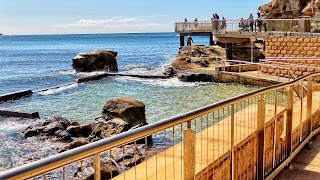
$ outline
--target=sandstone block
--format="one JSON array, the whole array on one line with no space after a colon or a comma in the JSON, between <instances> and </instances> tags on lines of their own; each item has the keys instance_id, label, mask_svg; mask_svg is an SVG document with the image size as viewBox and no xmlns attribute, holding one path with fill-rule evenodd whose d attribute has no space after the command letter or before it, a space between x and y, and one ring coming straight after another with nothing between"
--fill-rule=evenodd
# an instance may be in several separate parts
<instances>
[{"instance_id":1,"label":"sandstone block","mask_svg":"<svg viewBox=\"0 0 320 180\"><path fill-rule=\"evenodd\" d=\"M300 51L300 55L307 55L307 51Z\"/></svg>"},{"instance_id":2,"label":"sandstone block","mask_svg":"<svg viewBox=\"0 0 320 180\"><path fill-rule=\"evenodd\" d=\"M287 54L287 50L281 50L281 54Z\"/></svg>"},{"instance_id":3,"label":"sandstone block","mask_svg":"<svg viewBox=\"0 0 320 180\"><path fill-rule=\"evenodd\" d=\"M299 44L301 45L299 46L303 47L307 46L307 43L303 42Z\"/></svg>"},{"instance_id":4,"label":"sandstone block","mask_svg":"<svg viewBox=\"0 0 320 180\"><path fill-rule=\"evenodd\" d=\"M310 50L315 51L319 50L318 49L317 47L311 47Z\"/></svg>"},{"instance_id":5,"label":"sandstone block","mask_svg":"<svg viewBox=\"0 0 320 180\"><path fill-rule=\"evenodd\" d=\"M285 46L286 48L287 44L286 42L282 42L281 45L281 46Z\"/></svg>"},{"instance_id":6,"label":"sandstone block","mask_svg":"<svg viewBox=\"0 0 320 180\"><path fill-rule=\"evenodd\" d=\"M309 47L303 47L303 50L306 51L310 51L312 49Z\"/></svg>"},{"instance_id":7,"label":"sandstone block","mask_svg":"<svg viewBox=\"0 0 320 180\"><path fill-rule=\"evenodd\" d=\"M291 42L288 42L287 45L289 47L293 46L295 44Z\"/></svg>"},{"instance_id":8,"label":"sandstone block","mask_svg":"<svg viewBox=\"0 0 320 180\"><path fill-rule=\"evenodd\" d=\"M296 50L298 51L294 51L294 55L300 55L300 52L302 51Z\"/></svg>"},{"instance_id":9,"label":"sandstone block","mask_svg":"<svg viewBox=\"0 0 320 180\"><path fill-rule=\"evenodd\" d=\"M307 60L307 62L306 60L307 64L313 64L314 62L314 60Z\"/></svg>"},{"instance_id":10,"label":"sandstone block","mask_svg":"<svg viewBox=\"0 0 320 180\"><path fill-rule=\"evenodd\" d=\"M304 38L304 42L306 43L310 43L311 41L311 39L309 38Z\"/></svg>"},{"instance_id":11,"label":"sandstone block","mask_svg":"<svg viewBox=\"0 0 320 180\"><path fill-rule=\"evenodd\" d=\"M307 68L307 72L315 72L315 69L313 68Z\"/></svg>"},{"instance_id":12,"label":"sandstone block","mask_svg":"<svg viewBox=\"0 0 320 180\"><path fill-rule=\"evenodd\" d=\"M278 54L278 57L284 57L284 54Z\"/></svg>"},{"instance_id":13,"label":"sandstone block","mask_svg":"<svg viewBox=\"0 0 320 180\"><path fill-rule=\"evenodd\" d=\"M278 38L272 38L272 42L278 42Z\"/></svg>"},{"instance_id":14,"label":"sandstone block","mask_svg":"<svg viewBox=\"0 0 320 180\"><path fill-rule=\"evenodd\" d=\"M285 42L290 42L290 38L286 37L282 40Z\"/></svg>"},{"instance_id":15,"label":"sandstone block","mask_svg":"<svg viewBox=\"0 0 320 180\"><path fill-rule=\"evenodd\" d=\"M278 38L278 42L283 42L284 40L284 38L280 37Z\"/></svg>"},{"instance_id":16,"label":"sandstone block","mask_svg":"<svg viewBox=\"0 0 320 180\"><path fill-rule=\"evenodd\" d=\"M275 54L280 54L282 52L279 50L275 50Z\"/></svg>"},{"instance_id":17,"label":"sandstone block","mask_svg":"<svg viewBox=\"0 0 320 180\"><path fill-rule=\"evenodd\" d=\"M307 55L313 56L314 54L314 52L312 51L307 51Z\"/></svg>"},{"instance_id":18,"label":"sandstone block","mask_svg":"<svg viewBox=\"0 0 320 180\"><path fill-rule=\"evenodd\" d=\"M309 72L303 72L302 75L304 76L310 74Z\"/></svg>"},{"instance_id":19,"label":"sandstone block","mask_svg":"<svg viewBox=\"0 0 320 180\"><path fill-rule=\"evenodd\" d=\"M268 71L267 72L271 74L274 72L274 69L268 69Z\"/></svg>"},{"instance_id":20,"label":"sandstone block","mask_svg":"<svg viewBox=\"0 0 320 180\"><path fill-rule=\"evenodd\" d=\"M291 45L290 50L294 51L298 49L297 48L296 46L292 46Z\"/></svg>"},{"instance_id":21,"label":"sandstone block","mask_svg":"<svg viewBox=\"0 0 320 180\"><path fill-rule=\"evenodd\" d=\"M290 39L290 42L294 42L293 43L297 42L297 38L292 38L294 37L288 39Z\"/></svg>"},{"instance_id":22,"label":"sandstone block","mask_svg":"<svg viewBox=\"0 0 320 180\"><path fill-rule=\"evenodd\" d=\"M294 45L294 46L299 47L300 45L300 43L299 42L295 42Z\"/></svg>"},{"instance_id":23,"label":"sandstone block","mask_svg":"<svg viewBox=\"0 0 320 180\"><path fill-rule=\"evenodd\" d=\"M302 51L303 49L303 47L297 47L298 52L299 51Z\"/></svg>"},{"instance_id":24,"label":"sandstone block","mask_svg":"<svg viewBox=\"0 0 320 180\"><path fill-rule=\"evenodd\" d=\"M279 42L275 42L274 45L277 46L281 46L281 43Z\"/></svg>"},{"instance_id":25,"label":"sandstone block","mask_svg":"<svg viewBox=\"0 0 320 180\"><path fill-rule=\"evenodd\" d=\"M320 43L320 38L316 38L318 39L318 43Z\"/></svg>"},{"instance_id":26,"label":"sandstone block","mask_svg":"<svg viewBox=\"0 0 320 180\"><path fill-rule=\"evenodd\" d=\"M313 54L317 57L320 57L320 51L317 51Z\"/></svg>"},{"instance_id":27,"label":"sandstone block","mask_svg":"<svg viewBox=\"0 0 320 180\"><path fill-rule=\"evenodd\" d=\"M279 48L276 46L272 46L271 50L272 49L273 50L277 50Z\"/></svg>"},{"instance_id":28,"label":"sandstone block","mask_svg":"<svg viewBox=\"0 0 320 180\"><path fill-rule=\"evenodd\" d=\"M290 57L290 54L284 54L284 57Z\"/></svg>"},{"instance_id":29,"label":"sandstone block","mask_svg":"<svg viewBox=\"0 0 320 180\"><path fill-rule=\"evenodd\" d=\"M274 44L274 42L268 41L268 46L273 46Z\"/></svg>"},{"instance_id":30,"label":"sandstone block","mask_svg":"<svg viewBox=\"0 0 320 180\"><path fill-rule=\"evenodd\" d=\"M304 38L299 38L298 37L297 42L301 42L299 43L304 42Z\"/></svg>"},{"instance_id":31,"label":"sandstone block","mask_svg":"<svg viewBox=\"0 0 320 180\"><path fill-rule=\"evenodd\" d=\"M307 72L307 68L303 67L301 67L300 70L302 72Z\"/></svg>"},{"instance_id":32,"label":"sandstone block","mask_svg":"<svg viewBox=\"0 0 320 180\"><path fill-rule=\"evenodd\" d=\"M318 41L318 39L316 38L311 38L311 42L313 43L317 43Z\"/></svg>"},{"instance_id":33,"label":"sandstone block","mask_svg":"<svg viewBox=\"0 0 320 180\"><path fill-rule=\"evenodd\" d=\"M294 71L298 71L299 69L299 67L292 67L293 72Z\"/></svg>"},{"instance_id":34,"label":"sandstone block","mask_svg":"<svg viewBox=\"0 0 320 180\"><path fill-rule=\"evenodd\" d=\"M273 50L268 50L269 55L270 54L274 54L276 52Z\"/></svg>"},{"instance_id":35,"label":"sandstone block","mask_svg":"<svg viewBox=\"0 0 320 180\"><path fill-rule=\"evenodd\" d=\"M309 47L313 47L314 45L314 43L307 43L308 48Z\"/></svg>"}]
</instances>

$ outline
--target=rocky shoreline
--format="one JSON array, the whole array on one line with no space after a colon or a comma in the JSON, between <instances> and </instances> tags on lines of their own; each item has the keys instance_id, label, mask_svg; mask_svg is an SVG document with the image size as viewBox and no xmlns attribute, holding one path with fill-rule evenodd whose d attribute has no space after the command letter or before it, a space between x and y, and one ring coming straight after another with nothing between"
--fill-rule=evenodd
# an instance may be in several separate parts
<instances>
[{"instance_id":1,"label":"rocky shoreline","mask_svg":"<svg viewBox=\"0 0 320 180\"><path fill-rule=\"evenodd\" d=\"M69 120L61 117L48 117L23 129L21 132L25 138L32 137L36 137L40 141L49 140L52 142L58 142L67 144L64 147L57 149L57 152L63 152L80 146L106 138L147 125L145 114L145 106L142 102L129 98L115 98L108 101L102 109L101 115L95 119L93 123L83 124L73 120ZM101 163L102 177L106 179L113 177L141 162L145 159L152 156L157 153L155 148L152 147L152 138L150 135L149 137L136 141L136 144L128 144L121 147L114 148L110 151L101 154ZM83 166L86 173L81 173L78 168L73 175L75 178L92 179L93 175L93 161L85 161ZM113 155L111 157L109 153Z\"/></svg>"}]
</instances>

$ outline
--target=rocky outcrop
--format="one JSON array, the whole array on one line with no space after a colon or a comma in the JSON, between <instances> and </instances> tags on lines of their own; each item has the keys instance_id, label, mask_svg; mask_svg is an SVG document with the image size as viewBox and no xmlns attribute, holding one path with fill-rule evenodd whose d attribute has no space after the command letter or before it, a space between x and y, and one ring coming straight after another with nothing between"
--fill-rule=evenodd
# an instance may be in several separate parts
<instances>
[{"instance_id":1,"label":"rocky outcrop","mask_svg":"<svg viewBox=\"0 0 320 180\"><path fill-rule=\"evenodd\" d=\"M80 125L78 122L59 117L49 117L22 130L22 134L26 137L36 136L43 140L47 139L55 141L71 142L64 147L57 150L60 152L66 151L101 139L110 137L119 134L123 132L132 130L147 124L145 114L145 106L142 102L129 98L116 98L108 101L102 109L102 115L96 119L93 123ZM101 154L101 174L104 179L109 179L141 162L145 159L155 154L156 149L150 147L152 140L152 136L135 141L137 143L129 143L121 147L116 147L111 150L112 155L108 154L111 151ZM84 163L83 172L78 171L73 175L78 179L93 179L93 160L89 160Z\"/></svg>"},{"instance_id":2,"label":"rocky outcrop","mask_svg":"<svg viewBox=\"0 0 320 180\"><path fill-rule=\"evenodd\" d=\"M118 71L118 67L116 57L118 53L114 51L104 50L94 50L89 52L81 53L77 54L73 59L72 57L72 65L76 72L83 72L102 71Z\"/></svg>"},{"instance_id":3,"label":"rocky outcrop","mask_svg":"<svg viewBox=\"0 0 320 180\"><path fill-rule=\"evenodd\" d=\"M36 136L40 139L49 139L53 141L57 141L72 142L60 151L65 151L69 149L74 148L87 143L96 141L101 139L106 138L119 134L123 132L141 127L147 124L145 114L145 106L142 102L129 98L115 98L108 101L105 105L102 110L102 114L100 117L96 118L94 122L89 124L79 124L78 122L59 117L49 117L42 120L42 121L32 125L22 130L23 137L27 137ZM151 144L151 136L148 139L148 144Z\"/></svg>"},{"instance_id":4,"label":"rocky outcrop","mask_svg":"<svg viewBox=\"0 0 320 180\"><path fill-rule=\"evenodd\" d=\"M53 141L70 141L72 140L72 136L67 132L67 128L70 126L78 126L79 124L78 122L59 117L48 117L46 118L45 118L40 122L34 124L22 130L22 133L24 137L38 136L41 139L49 139Z\"/></svg>"},{"instance_id":5,"label":"rocky outcrop","mask_svg":"<svg viewBox=\"0 0 320 180\"><path fill-rule=\"evenodd\" d=\"M225 49L219 46L210 46L198 45L194 45L190 47L180 47L179 51L176 57L169 68L165 70L164 74L168 76L177 75L181 80L196 81L201 81L205 79L211 79L210 77L215 71L215 67L216 63L220 64L224 63L226 58L226 54ZM201 77L200 79L197 77Z\"/></svg>"},{"instance_id":6,"label":"rocky outcrop","mask_svg":"<svg viewBox=\"0 0 320 180\"><path fill-rule=\"evenodd\" d=\"M261 6L259 8L262 14L265 14L267 19L291 19L297 18L300 16L309 16L313 17L314 15L314 11L316 8L320 8L320 0L272 0L271 2Z\"/></svg>"}]
</instances>

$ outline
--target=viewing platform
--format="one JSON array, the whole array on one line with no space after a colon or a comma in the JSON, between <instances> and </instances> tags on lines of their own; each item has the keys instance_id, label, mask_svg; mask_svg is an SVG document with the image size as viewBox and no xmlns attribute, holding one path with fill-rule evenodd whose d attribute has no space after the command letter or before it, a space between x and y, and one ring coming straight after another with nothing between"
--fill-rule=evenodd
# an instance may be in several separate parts
<instances>
[{"instance_id":1,"label":"viewing platform","mask_svg":"<svg viewBox=\"0 0 320 180\"><path fill-rule=\"evenodd\" d=\"M180 34L180 45L184 47L184 36L187 36L189 34L192 36L210 36L210 45L214 45L214 41L221 43L233 43L250 42L250 37L252 41L261 38L265 39L271 36L283 36L306 37L320 37L320 19L310 18L301 18L299 19L257 19L252 21L246 20L227 20L209 21L187 22L179 22L175 23L175 32ZM254 24L253 25L251 30L250 23ZM259 25L261 25L259 29Z\"/></svg>"}]
</instances>

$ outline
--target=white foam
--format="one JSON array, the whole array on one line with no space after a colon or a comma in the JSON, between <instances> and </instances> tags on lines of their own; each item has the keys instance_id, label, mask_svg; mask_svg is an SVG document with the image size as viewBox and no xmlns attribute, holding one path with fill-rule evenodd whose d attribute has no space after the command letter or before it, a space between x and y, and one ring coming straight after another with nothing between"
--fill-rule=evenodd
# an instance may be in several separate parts
<instances>
[{"instance_id":1,"label":"white foam","mask_svg":"<svg viewBox=\"0 0 320 180\"><path fill-rule=\"evenodd\" d=\"M74 70L65 70L61 71L58 71L58 74L65 75L75 75L76 73L76 71Z\"/></svg>"},{"instance_id":2,"label":"white foam","mask_svg":"<svg viewBox=\"0 0 320 180\"><path fill-rule=\"evenodd\" d=\"M201 85L208 84L208 82L185 82L181 81L177 78L161 79L150 79L131 77L124 77L118 76L120 77L115 77L116 80L127 83L128 82L137 82L142 84L155 86L166 87L193 87Z\"/></svg>"},{"instance_id":3,"label":"white foam","mask_svg":"<svg viewBox=\"0 0 320 180\"><path fill-rule=\"evenodd\" d=\"M67 89L73 88L78 86L78 84L77 83L74 83L67 85L51 89L50 89L43 91L37 92L37 94L43 95L47 95L54 94L58 93Z\"/></svg>"}]
</instances>

